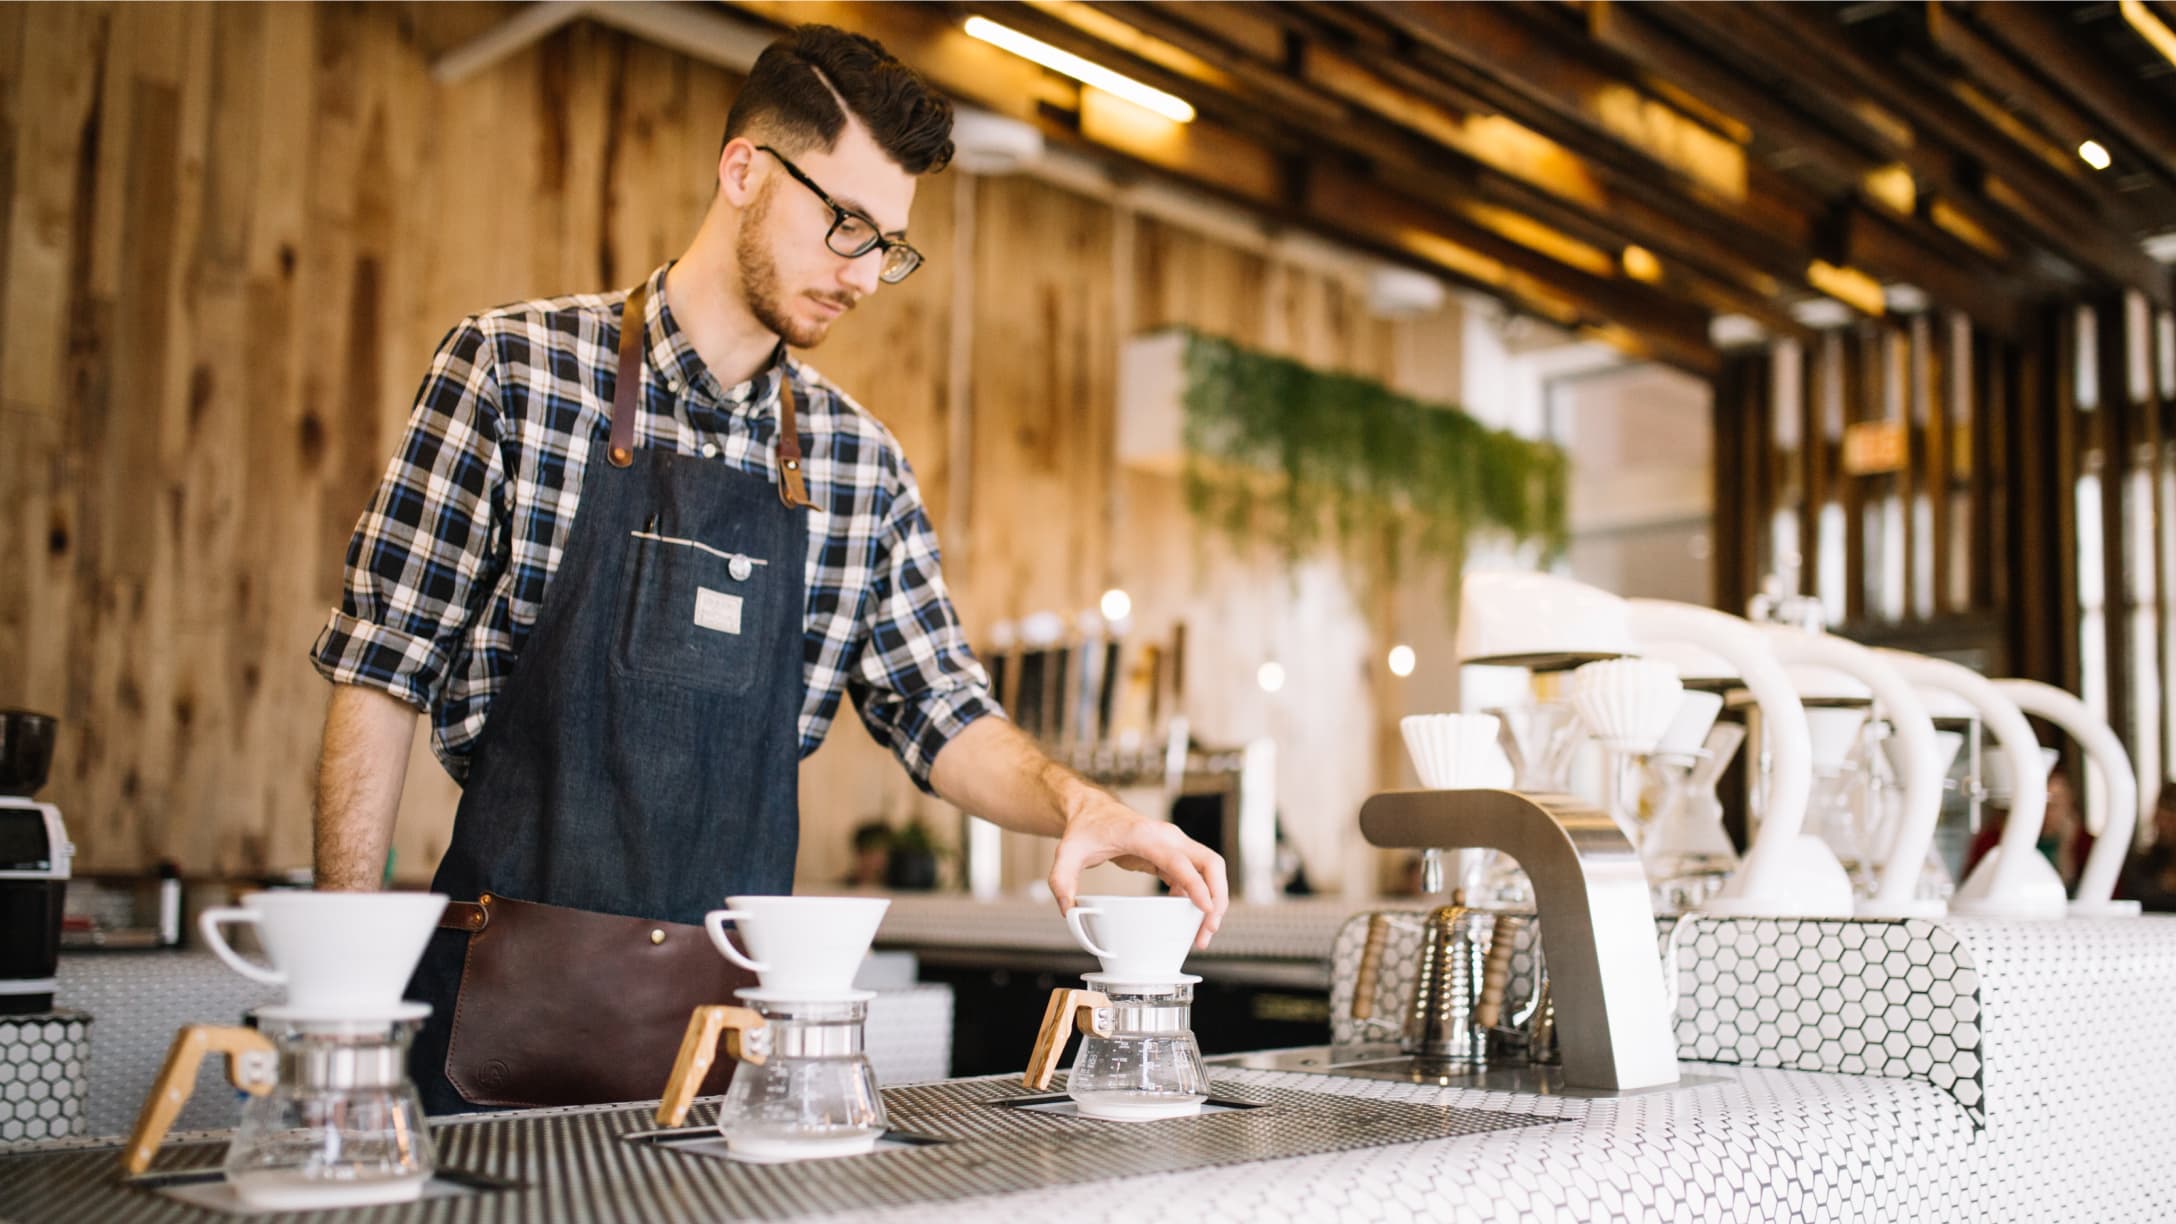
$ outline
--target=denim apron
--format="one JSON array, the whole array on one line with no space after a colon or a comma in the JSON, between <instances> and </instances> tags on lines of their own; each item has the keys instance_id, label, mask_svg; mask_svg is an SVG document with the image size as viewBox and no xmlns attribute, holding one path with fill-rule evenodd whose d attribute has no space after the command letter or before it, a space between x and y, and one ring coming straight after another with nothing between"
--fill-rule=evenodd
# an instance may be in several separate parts
<instances>
[{"instance_id":1,"label":"denim apron","mask_svg":"<svg viewBox=\"0 0 2176 1224\"><path fill-rule=\"evenodd\" d=\"M780 485L702 458L634 446L636 408L644 394L668 394L661 381L642 382L649 368L644 285L623 306L608 462L588 462L574 526L527 642L477 741L451 837L432 887L459 902L485 894L646 920L698 924L730 894L790 894L797 848L799 716L803 702L804 572L807 526L790 371L780 362ZM413 1045L412 1069L428 1113L472 1110L446 1078L447 1051L469 934L441 928L420 963L407 995L434 1007ZM569 965L568 989L581 989L583 965Z\"/></svg>"}]
</instances>

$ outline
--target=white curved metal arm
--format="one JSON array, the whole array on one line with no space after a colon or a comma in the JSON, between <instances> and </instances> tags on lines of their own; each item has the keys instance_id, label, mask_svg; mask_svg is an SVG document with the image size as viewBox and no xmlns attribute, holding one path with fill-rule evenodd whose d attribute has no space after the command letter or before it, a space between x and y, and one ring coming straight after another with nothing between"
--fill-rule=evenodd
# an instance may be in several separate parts
<instances>
[{"instance_id":1,"label":"white curved metal arm","mask_svg":"<svg viewBox=\"0 0 2176 1224\"><path fill-rule=\"evenodd\" d=\"M2073 694L2052 685L2026 679L2002 679L1992 683L2024 713L2052 721L2084 748L2101 772L2108 800L2106 818L2085 864L2076 889L2076 901L2083 908L2100 908L2110 901L2141 815L2142 794L2134 767L2123 744L2110 727Z\"/></svg>"},{"instance_id":2,"label":"white curved metal arm","mask_svg":"<svg viewBox=\"0 0 2176 1224\"><path fill-rule=\"evenodd\" d=\"M1810 737L1802 706L1786 675L1758 631L1741 619L1713 609L1661 600L1633 599L1626 601L1633 633L1641 641L1680 641L1709 650L1734 665L1760 708L1765 745L1771 760L1770 791L1756 840L1764 846L1788 847L1801 832L1812 779Z\"/></svg>"},{"instance_id":3,"label":"white curved metal arm","mask_svg":"<svg viewBox=\"0 0 2176 1224\"><path fill-rule=\"evenodd\" d=\"M1932 720L1913 685L1881 656L1863 646L1840 637L1778 625L1763 627L1770 646L1781 661L1823 664L1845 672L1866 685L1880 703L1896 732L1903 759L1903 815L1889 848L1873 903L1861 907L1862 916L1897 916L1915 910L1914 893L1923 862L1934 837L1941 806L1941 767Z\"/></svg>"},{"instance_id":4,"label":"white curved metal arm","mask_svg":"<svg viewBox=\"0 0 2176 1224\"><path fill-rule=\"evenodd\" d=\"M2054 870L2037 851L2036 844L2045 814L2046 778L2037 740L2019 707L1983 676L1956 663L1883 648L1877 652L1913 684L1949 692L1971 704L2004 753L2014 780L2011 806L2000 843L1959 890L1950 907L1954 912L2023 917L2062 917L2068 899Z\"/></svg>"}]
</instances>

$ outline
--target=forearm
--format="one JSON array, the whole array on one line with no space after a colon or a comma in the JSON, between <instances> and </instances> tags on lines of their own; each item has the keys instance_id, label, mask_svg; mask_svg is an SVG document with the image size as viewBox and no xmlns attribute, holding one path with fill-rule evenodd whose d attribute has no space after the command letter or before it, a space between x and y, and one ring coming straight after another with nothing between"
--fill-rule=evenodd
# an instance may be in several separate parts
<instances>
[{"instance_id":1,"label":"forearm","mask_svg":"<svg viewBox=\"0 0 2176 1224\"><path fill-rule=\"evenodd\" d=\"M335 684L327 708L315 796L314 857L316 887L325 890L369 891L380 886L405 778L417 714L411 706L374 688Z\"/></svg>"},{"instance_id":2,"label":"forearm","mask_svg":"<svg viewBox=\"0 0 2176 1224\"><path fill-rule=\"evenodd\" d=\"M1011 830L1053 837L1062 836L1068 819L1096 789L1072 771L1050 760L1029 737L1003 717L982 717L970 724L940 750L931 767L930 783L939 796L963 810Z\"/></svg>"}]
</instances>

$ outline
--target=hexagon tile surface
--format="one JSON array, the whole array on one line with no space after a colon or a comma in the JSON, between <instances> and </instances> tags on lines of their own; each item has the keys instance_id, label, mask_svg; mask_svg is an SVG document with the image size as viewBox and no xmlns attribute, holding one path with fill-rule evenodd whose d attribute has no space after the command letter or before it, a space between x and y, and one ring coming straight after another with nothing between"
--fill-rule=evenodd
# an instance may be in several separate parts
<instances>
[{"instance_id":1,"label":"hexagon tile surface","mask_svg":"<svg viewBox=\"0 0 2176 1224\"><path fill-rule=\"evenodd\" d=\"M90 1015L74 1012L53 1012L19 1016L0 1016L0 1144L73 1137L84 1134L84 1104L90 1048Z\"/></svg>"},{"instance_id":2,"label":"hexagon tile surface","mask_svg":"<svg viewBox=\"0 0 2176 1224\"><path fill-rule=\"evenodd\" d=\"M1689 918L1677 924L1671 940L1677 954L1676 1030L1683 1059L1789 1069L1927 1080L1961 1103L1977 1127L1986 1124L1979 974L1972 956L1954 931L1931 921Z\"/></svg>"}]
</instances>

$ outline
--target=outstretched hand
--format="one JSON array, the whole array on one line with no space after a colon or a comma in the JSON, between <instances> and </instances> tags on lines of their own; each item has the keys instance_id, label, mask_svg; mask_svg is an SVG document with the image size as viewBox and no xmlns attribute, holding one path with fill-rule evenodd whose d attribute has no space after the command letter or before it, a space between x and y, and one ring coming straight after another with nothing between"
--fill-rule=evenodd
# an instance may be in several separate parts
<instances>
[{"instance_id":1,"label":"outstretched hand","mask_svg":"<svg viewBox=\"0 0 2176 1224\"><path fill-rule=\"evenodd\" d=\"M1098 789L1082 799L1078 808L1068 817L1048 880L1062 913L1069 913L1075 902L1082 871L1105 862L1159 876L1176 894L1187 897L1205 916L1194 946L1205 950L1220 925L1228 904L1228 882L1224 858L1169 823L1150 820Z\"/></svg>"}]
</instances>

